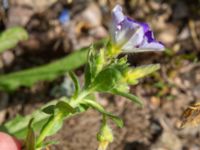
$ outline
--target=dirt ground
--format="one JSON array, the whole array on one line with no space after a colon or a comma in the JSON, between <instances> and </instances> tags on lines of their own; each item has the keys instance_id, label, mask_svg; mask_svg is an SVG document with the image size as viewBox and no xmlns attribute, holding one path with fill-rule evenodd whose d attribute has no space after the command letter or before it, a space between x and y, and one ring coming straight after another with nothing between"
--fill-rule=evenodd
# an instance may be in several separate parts
<instances>
[{"instance_id":1,"label":"dirt ground","mask_svg":"<svg viewBox=\"0 0 200 150\"><path fill-rule=\"evenodd\" d=\"M131 88L131 92L140 97L144 101L144 105L143 109L120 97L104 94L97 94L98 101L109 111L119 115L124 121L124 127L120 129L111 122L115 139L113 143L109 146L108 150L200 150L200 132L199 127L191 128L179 129L180 117L184 109L188 107L191 103L199 102L200 94L200 65L199 61L200 53L200 2L196 0L184 0L180 1L166 0L91 0L50 0L46 1L32 0L10 0L10 7L6 12L1 8L1 15L4 16L0 28L3 32L4 28L20 25L25 27L30 35L29 40L21 43L15 48L5 52L0 55L0 73L2 74L42 65L67 55L76 49L90 45L91 43L106 37L109 35L110 12L115 4L121 4L128 15L137 20L148 22L155 32L155 37L164 43L167 48L166 52L160 53L131 54L128 57L130 64L134 66L143 64L160 63L162 68L156 73L149 77L147 77L137 85ZM58 96L61 92L58 89L55 94L55 88L61 85L65 77L61 77L51 82L42 81L29 88L22 87L12 93L0 92L0 122L2 123L15 117L17 113L24 115L30 113L45 103ZM101 117L99 113L93 110L90 110L85 113L67 120L60 133L50 138L59 141L58 145L51 146L49 150L97 150L97 145L96 134L99 128ZM64 8L69 12L69 19L63 24L59 22L59 16ZM75 71L82 82L83 79L83 66Z\"/></svg>"}]
</instances>

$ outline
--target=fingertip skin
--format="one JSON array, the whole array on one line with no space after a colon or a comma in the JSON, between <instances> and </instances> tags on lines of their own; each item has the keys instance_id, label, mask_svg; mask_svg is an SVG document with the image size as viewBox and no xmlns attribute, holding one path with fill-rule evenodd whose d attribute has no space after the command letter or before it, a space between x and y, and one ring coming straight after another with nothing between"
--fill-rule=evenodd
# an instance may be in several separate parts
<instances>
[{"instance_id":1,"label":"fingertip skin","mask_svg":"<svg viewBox=\"0 0 200 150\"><path fill-rule=\"evenodd\" d=\"M21 145L20 141L13 137L3 132L0 132L0 150L21 150Z\"/></svg>"}]
</instances>

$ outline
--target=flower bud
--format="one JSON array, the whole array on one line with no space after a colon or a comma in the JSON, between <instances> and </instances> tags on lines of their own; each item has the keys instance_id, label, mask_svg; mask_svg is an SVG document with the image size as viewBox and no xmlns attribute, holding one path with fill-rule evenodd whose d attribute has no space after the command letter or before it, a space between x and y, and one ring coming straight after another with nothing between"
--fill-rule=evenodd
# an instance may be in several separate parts
<instances>
[{"instance_id":1,"label":"flower bud","mask_svg":"<svg viewBox=\"0 0 200 150\"><path fill-rule=\"evenodd\" d=\"M146 76L147 75L148 75L152 73L160 68L160 65L158 64L153 64L151 65L147 65L134 68L129 69L126 73L125 78L126 82L133 85L133 84L137 84L138 81L137 80Z\"/></svg>"},{"instance_id":2,"label":"flower bud","mask_svg":"<svg viewBox=\"0 0 200 150\"><path fill-rule=\"evenodd\" d=\"M106 150L107 147L109 143L111 143L113 140L113 136L111 128L106 124L103 124L98 134L97 135L97 139L99 142L99 146L98 150Z\"/></svg>"}]
</instances>

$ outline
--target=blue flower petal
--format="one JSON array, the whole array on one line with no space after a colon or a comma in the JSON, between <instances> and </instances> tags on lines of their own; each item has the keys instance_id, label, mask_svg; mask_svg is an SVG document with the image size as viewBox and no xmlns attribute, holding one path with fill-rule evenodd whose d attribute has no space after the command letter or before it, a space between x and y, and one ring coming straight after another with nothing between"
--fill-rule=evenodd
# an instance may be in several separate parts
<instances>
[{"instance_id":1,"label":"blue flower petal","mask_svg":"<svg viewBox=\"0 0 200 150\"><path fill-rule=\"evenodd\" d=\"M139 27L137 24L131 22L126 19L123 20L123 21L119 23L116 27L117 29L116 28L114 35L115 33L114 37L116 38L114 38L116 43L124 43L128 42L135 33L136 31Z\"/></svg>"},{"instance_id":2,"label":"blue flower petal","mask_svg":"<svg viewBox=\"0 0 200 150\"><path fill-rule=\"evenodd\" d=\"M146 51L156 51L154 50L159 51L161 51L165 49L164 45L160 42L154 41L155 42L146 43L139 47L144 50L146 49Z\"/></svg>"},{"instance_id":3,"label":"blue flower petal","mask_svg":"<svg viewBox=\"0 0 200 150\"><path fill-rule=\"evenodd\" d=\"M120 5L116 5L112 11L112 15L113 21L114 24L118 24L124 20L124 14L122 12L122 7Z\"/></svg>"},{"instance_id":4,"label":"blue flower petal","mask_svg":"<svg viewBox=\"0 0 200 150\"><path fill-rule=\"evenodd\" d=\"M153 33L150 28L148 24L144 23L138 22L128 17L124 16L123 12L122 11L122 7L118 5L113 9L112 13L113 19L112 26L113 24L112 31L112 38L114 43L120 46L122 46L123 51L128 52L134 52L151 51L155 51L164 50L164 45L154 39Z\"/></svg>"},{"instance_id":5,"label":"blue flower petal","mask_svg":"<svg viewBox=\"0 0 200 150\"><path fill-rule=\"evenodd\" d=\"M131 19L133 18L127 17L127 20L135 24L137 24L143 27L144 32L146 32L150 30L150 28L148 24L147 23L137 22L138 21Z\"/></svg>"},{"instance_id":6,"label":"blue flower petal","mask_svg":"<svg viewBox=\"0 0 200 150\"><path fill-rule=\"evenodd\" d=\"M155 41L155 39L153 37L153 32L152 31L147 31L145 34L145 38L146 36L147 40L149 43Z\"/></svg>"}]
</instances>

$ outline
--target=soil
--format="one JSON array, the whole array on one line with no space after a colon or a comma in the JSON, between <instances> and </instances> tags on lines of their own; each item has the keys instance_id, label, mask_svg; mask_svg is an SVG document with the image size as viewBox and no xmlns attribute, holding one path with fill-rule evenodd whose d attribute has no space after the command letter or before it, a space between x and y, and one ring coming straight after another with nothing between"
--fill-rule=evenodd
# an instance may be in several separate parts
<instances>
[{"instance_id":1,"label":"soil","mask_svg":"<svg viewBox=\"0 0 200 150\"><path fill-rule=\"evenodd\" d=\"M121 117L124 122L124 128L119 128L111 122L115 139L109 146L109 150L200 150L200 134L199 127L180 129L180 118L183 111L191 104L199 101L200 95L200 65L199 61L200 53L200 2L185 0L180 1L152 0L107 0L103 1L99 0L94 1L90 0L62 0L46 1L42 2L38 0L10 0L10 5L8 11L0 5L1 14L1 31L8 27L19 25L24 26L27 30L30 36L29 40L19 43L16 48L8 50L0 55L0 73L3 74L42 65L67 55L76 49L90 45L92 43L109 35L110 12L115 4L122 4L127 14L137 20L148 22L155 32L155 37L164 43L167 48L166 52L160 53L130 54L128 58L131 65L135 66L143 64L160 63L162 68L156 73L140 81L138 85L131 87L131 92L143 99L144 105L142 109L129 101L121 97L104 94L97 94L96 96L99 102L109 111ZM44 104L57 96L53 91L56 86L60 86L65 77L60 77L52 82L41 81L30 88L22 87L12 93L0 92L0 122L3 123L13 118L18 114L27 115ZM99 113L90 109L87 112L74 117L66 121L62 129L54 136L49 138L60 142L48 148L51 150L96 150L98 143L96 139L96 134L100 126L101 117ZM71 18L64 24L60 24L58 17L63 9L68 9ZM83 79L83 66L75 71L82 82Z\"/></svg>"}]
</instances>

